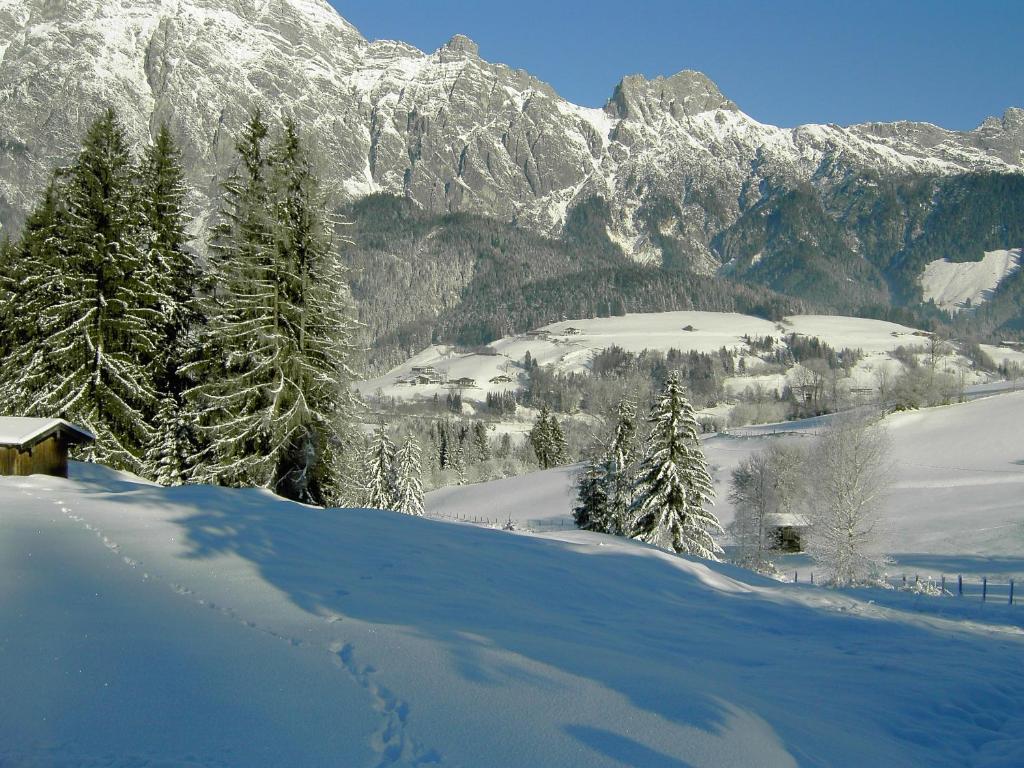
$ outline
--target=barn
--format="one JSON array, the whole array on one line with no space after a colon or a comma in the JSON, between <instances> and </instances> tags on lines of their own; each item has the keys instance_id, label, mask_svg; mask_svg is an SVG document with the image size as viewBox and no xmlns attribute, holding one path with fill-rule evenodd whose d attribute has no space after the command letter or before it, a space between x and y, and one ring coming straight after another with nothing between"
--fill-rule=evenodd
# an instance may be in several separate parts
<instances>
[{"instance_id":1,"label":"barn","mask_svg":"<svg viewBox=\"0 0 1024 768\"><path fill-rule=\"evenodd\" d=\"M61 419L18 417L0 417L0 475L16 475L45 474L67 478L68 466L68 450L70 446L92 442L96 439L89 431Z\"/></svg>"}]
</instances>

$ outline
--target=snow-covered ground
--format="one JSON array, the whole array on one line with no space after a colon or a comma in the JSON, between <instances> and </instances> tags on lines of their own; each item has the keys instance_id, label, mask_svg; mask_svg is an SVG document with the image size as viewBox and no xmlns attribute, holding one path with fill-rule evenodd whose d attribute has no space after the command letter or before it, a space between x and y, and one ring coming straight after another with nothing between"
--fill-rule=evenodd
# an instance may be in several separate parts
<instances>
[{"instance_id":1,"label":"snow-covered ground","mask_svg":"<svg viewBox=\"0 0 1024 768\"><path fill-rule=\"evenodd\" d=\"M820 315L791 316L778 323L747 315L694 311L681 311L559 321L525 335L504 338L489 344L486 353L461 353L449 346L431 346L383 376L359 384L363 395L381 395L403 399L444 397L453 390L459 390L465 403L483 402L488 392L501 392L521 387L526 377L520 364L527 352L542 365L550 365L563 372L586 372L594 353L615 345L631 352L674 349L712 353L723 347L740 352L747 349L742 337L779 337L792 333L819 338L838 351L847 348L863 350L865 356L851 373L858 386L870 386L879 367L900 367L887 354L898 347L926 345L928 334L896 323L871 319ZM728 389L737 393L757 381L758 358L747 356L749 377L734 377L727 382ZM432 368L446 383L404 384L416 369ZM1016 354L1012 349L993 347L989 352L999 363L1004 356ZM951 355L943 364L952 367L968 365L964 359ZM978 383L986 377L970 370L965 383ZM455 380L472 379L472 385L456 386ZM776 378L771 381L777 389L782 379Z\"/></svg>"},{"instance_id":2,"label":"snow-covered ground","mask_svg":"<svg viewBox=\"0 0 1024 768\"><path fill-rule=\"evenodd\" d=\"M893 573L918 570L922 575L963 574L1024 577L1024 511L1019 500L1024 498L1024 446L1019 438L1024 431L1024 391L997 395L966 403L893 414L885 419L893 447L891 471L895 480L884 508L883 526L894 557ZM733 510L727 496L731 471L747 456L776 440L808 441L827 423L829 416L811 420L736 430L735 434L710 436L703 444L710 464L714 466L717 496L716 511L724 521L732 521Z\"/></svg>"},{"instance_id":3,"label":"snow-covered ground","mask_svg":"<svg viewBox=\"0 0 1024 768\"><path fill-rule=\"evenodd\" d=\"M264 492L193 487L166 490L98 467L74 465L72 479L0 477L0 765L6 766L567 766L1021 766L1024 762L1023 608L871 592L844 593L772 582L735 568L679 558L630 541L573 531L533 535L367 510L319 510L281 501ZM1024 393L892 417L899 483L892 500L894 535L918 553L1020 557ZM433 494L431 508L491 515L515 507L535 518L566 499L569 474L560 471L461 490L476 500ZM772 438L762 437L707 442L713 463L729 448Z\"/></svg>"},{"instance_id":4,"label":"snow-covered ground","mask_svg":"<svg viewBox=\"0 0 1024 768\"><path fill-rule=\"evenodd\" d=\"M893 573L919 567L921 575L961 574L1024 577L1024 446L1019 438L1024 431L1024 391L997 395L966 403L892 414L885 421L892 443L893 486L884 508L884 525L894 558ZM581 464L484 484L440 489L427 495L427 513L514 521L542 530L570 520L575 495L574 478ZM725 526L733 520L734 512L728 497L731 473L744 458L778 440L807 444L830 422L831 415L798 421L734 429L730 433L705 436L701 442L712 471L717 496L714 510Z\"/></svg>"},{"instance_id":5,"label":"snow-covered ground","mask_svg":"<svg viewBox=\"0 0 1024 768\"><path fill-rule=\"evenodd\" d=\"M980 261L955 263L942 259L927 263L920 279L924 301L933 300L939 308L958 313L969 300L971 307L984 303L1001 282L1020 268L1022 249L987 251Z\"/></svg>"}]
</instances>

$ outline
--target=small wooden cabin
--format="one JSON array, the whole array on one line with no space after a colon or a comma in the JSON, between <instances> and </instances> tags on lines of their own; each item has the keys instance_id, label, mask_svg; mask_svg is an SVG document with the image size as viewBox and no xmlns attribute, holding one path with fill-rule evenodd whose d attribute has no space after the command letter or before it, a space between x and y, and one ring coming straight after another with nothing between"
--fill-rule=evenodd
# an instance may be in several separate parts
<instances>
[{"instance_id":1,"label":"small wooden cabin","mask_svg":"<svg viewBox=\"0 0 1024 768\"><path fill-rule=\"evenodd\" d=\"M96 439L89 431L61 419L51 419L20 417L0 417L0 475L24 476L34 474L44 474L61 477L68 477L68 448L73 445L92 442Z\"/></svg>"},{"instance_id":2,"label":"small wooden cabin","mask_svg":"<svg viewBox=\"0 0 1024 768\"><path fill-rule=\"evenodd\" d=\"M804 539L810 528L810 521L803 515L792 513L774 513L765 516L765 531L768 548L779 551L794 553L803 551Z\"/></svg>"}]
</instances>

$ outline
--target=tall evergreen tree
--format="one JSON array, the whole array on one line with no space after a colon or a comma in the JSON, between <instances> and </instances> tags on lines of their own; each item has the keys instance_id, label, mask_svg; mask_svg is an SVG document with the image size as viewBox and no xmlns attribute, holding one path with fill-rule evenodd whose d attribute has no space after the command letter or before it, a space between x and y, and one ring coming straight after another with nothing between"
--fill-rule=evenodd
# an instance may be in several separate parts
<instances>
[{"instance_id":1,"label":"tall evergreen tree","mask_svg":"<svg viewBox=\"0 0 1024 768\"><path fill-rule=\"evenodd\" d=\"M140 176L141 206L146 218L151 257L155 265L154 284L160 301L158 321L159 343L153 369L153 379L160 398L154 426L154 434L146 454L147 475L161 484L176 485L185 482L190 475L192 458L198 451L198 437L185 402L185 393L194 382L186 373L186 364L197 355L196 334L203 317L196 290L200 283L201 274L193 254L188 247L187 229L191 219L186 208L186 189L179 151L166 124L162 124L154 141L146 150Z\"/></svg>"},{"instance_id":2,"label":"tall evergreen tree","mask_svg":"<svg viewBox=\"0 0 1024 768\"><path fill-rule=\"evenodd\" d=\"M0 279L5 296L0 308L0 319L3 325L4 365L0 367L0 413L28 413L35 393L25 387L24 375L37 352L42 340L42 332L36 320L37 316L63 287L62 265L66 263L66 238L61 235L62 220L58 176L54 174L39 203L29 216L17 244L10 246Z\"/></svg>"},{"instance_id":3,"label":"tall evergreen tree","mask_svg":"<svg viewBox=\"0 0 1024 768\"><path fill-rule=\"evenodd\" d=\"M612 440L603 463L605 488L604 493L607 499L607 532L623 536L629 533L629 511L633 500L634 472L638 449L637 438L636 407L632 402L624 399L618 405L616 415L616 425Z\"/></svg>"},{"instance_id":4,"label":"tall evergreen tree","mask_svg":"<svg viewBox=\"0 0 1024 768\"><path fill-rule=\"evenodd\" d=\"M615 533L611 528L611 512L608 495L607 466L598 461L591 461L577 479L577 503L573 510L574 522L581 529L604 533Z\"/></svg>"},{"instance_id":5,"label":"tall evergreen tree","mask_svg":"<svg viewBox=\"0 0 1024 768\"><path fill-rule=\"evenodd\" d=\"M395 457L394 473L395 507L396 511L411 515L420 516L424 515L422 482L421 478L420 449L415 439L411 434L407 434Z\"/></svg>"},{"instance_id":6,"label":"tall evergreen tree","mask_svg":"<svg viewBox=\"0 0 1024 768\"><path fill-rule=\"evenodd\" d=\"M378 427L365 460L365 487L363 503L366 507L376 509L395 509L397 505L395 482L395 471L396 451L394 445L388 436L385 426L382 422Z\"/></svg>"},{"instance_id":7,"label":"tall evergreen tree","mask_svg":"<svg viewBox=\"0 0 1024 768\"><path fill-rule=\"evenodd\" d=\"M722 551L711 535L723 531L714 513L705 508L712 503L713 491L711 478L698 439L698 429L693 409L685 395L677 373L671 373L661 394L653 406L648 420L653 427L636 483L634 501L631 508L634 518L631 536L660 547L669 548L679 553L717 560Z\"/></svg>"},{"instance_id":8,"label":"tall evergreen tree","mask_svg":"<svg viewBox=\"0 0 1024 768\"><path fill-rule=\"evenodd\" d=\"M482 462L489 460L491 456L490 445L485 424L481 421L476 421L473 426L473 447L476 460Z\"/></svg>"},{"instance_id":9,"label":"tall evergreen tree","mask_svg":"<svg viewBox=\"0 0 1024 768\"><path fill-rule=\"evenodd\" d=\"M58 203L48 195L36 220L37 230L26 233L25 247L37 254L29 264L36 285L25 286L30 295L23 310L30 313L36 328L21 354L25 363L13 392L20 412L48 416L59 415L86 426L98 437L92 456L119 468L141 471L143 454L152 439L151 420L157 399L151 368L160 341L156 328L160 302L155 279L156 268L145 242L146 225L136 196L137 175L124 132L110 108L89 128L79 157L52 192L63 199Z\"/></svg>"},{"instance_id":10,"label":"tall evergreen tree","mask_svg":"<svg viewBox=\"0 0 1024 768\"><path fill-rule=\"evenodd\" d=\"M530 442L541 468L545 469L553 467L565 461L567 449L564 433L560 425L546 404L542 408L529 435Z\"/></svg>"},{"instance_id":11,"label":"tall evergreen tree","mask_svg":"<svg viewBox=\"0 0 1024 768\"><path fill-rule=\"evenodd\" d=\"M208 474L222 483L262 485L290 498L321 504L338 501L345 491L341 481L355 441L350 425L357 402L350 387L355 375L349 365L355 350L344 273L331 244L331 230L310 158L292 121L286 121L280 139L266 152L268 129L258 111L252 116L237 146L241 166L224 186L221 213L211 243L220 279L209 329L214 343L221 346L222 367L211 383L198 386L192 393L205 410L206 430L212 437L213 458Z\"/></svg>"}]
</instances>

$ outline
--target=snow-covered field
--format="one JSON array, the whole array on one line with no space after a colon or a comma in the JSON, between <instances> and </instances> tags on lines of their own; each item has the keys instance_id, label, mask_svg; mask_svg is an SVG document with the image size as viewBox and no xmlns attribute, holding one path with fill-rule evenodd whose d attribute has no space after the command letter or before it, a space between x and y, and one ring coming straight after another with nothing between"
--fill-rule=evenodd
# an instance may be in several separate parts
<instances>
[{"instance_id":1,"label":"snow-covered field","mask_svg":"<svg viewBox=\"0 0 1024 768\"><path fill-rule=\"evenodd\" d=\"M527 352L542 365L551 365L562 372L586 372L594 353L615 345L631 352L674 349L712 353L723 347L740 352L746 348L743 337L781 336L793 333L819 338L838 351L847 348L864 350L865 356L852 373L858 385L870 385L878 367L898 365L886 354L900 346L911 347L927 344L927 334L905 326L880 320L826 315L791 316L778 323L747 315L694 311L681 311L559 321L525 335L504 338L489 344L486 353L461 353L449 346L431 346L383 376L359 384L363 395L381 395L403 399L443 397L456 388L466 402L483 402L488 392L500 392L520 387L526 377L520 364ZM762 362L753 356L746 358L751 377L729 379L728 388L735 393L756 382L757 367ZM416 369L431 368L448 383L404 384ZM989 352L998 362L1015 351L999 347ZM985 377L970 371L966 383L978 383ZM949 356L947 366L965 365L966 361ZM455 386L457 379L472 379L473 385ZM782 380L775 378L776 388Z\"/></svg>"},{"instance_id":2,"label":"snow-covered field","mask_svg":"<svg viewBox=\"0 0 1024 768\"><path fill-rule=\"evenodd\" d=\"M960 404L892 414L885 421L892 443L892 488L884 508L884 525L894 558L893 572L936 576L962 574L996 577L1024 577L1024 448L1024 391L1002 394ZM570 520L575 494L573 474L581 469L578 464L491 483L440 489L427 494L427 512L514 521L542 529ZM761 425L703 437L702 446L711 468L717 496L714 510L724 524L731 522L735 513L728 497L731 473L744 458L778 440L807 444L826 426L831 417L825 416L775 425ZM803 565L807 558L789 558Z\"/></svg>"},{"instance_id":3,"label":"snow-covered field","mask_svg":"<svg viewBox=\"0 0 1024 768\"><path fill-rule=\"evenodd\" d=\"M366 510L318 510L278 500L264 492L195 487L164 489L93 466L74 465L72 479L0 477L0 765L5 766L589 766L1019 766L1024 764L1024 608L870 591L844 593L768 581L738 569L680 558L628 541L574 531L532 535ZM899 482L892 501L893 536L915 552L1020 559L1024 393L891 418ZM569 475L564 471L474 487L430 498L431 508L491 515L513 509L537 518L565 500ZM725 449L775 438L709 440L708 455L724 469Z\"/></svg>"},{"instance_id":4,"label":"snow-covered field","mask_svg":"<svg viewBox=\"0 0 1024 768\"><path fill-rule=\"evenodd\" d=\"M941 259L927 263L920 279L924 301L933 300L940 308L956 313L969 302L973 306L983 303L1006 277L1016 272L1020 267L1022 249L1018 249L987 251L981 261L954 263Z\"/></svg>"}]
</instances>

